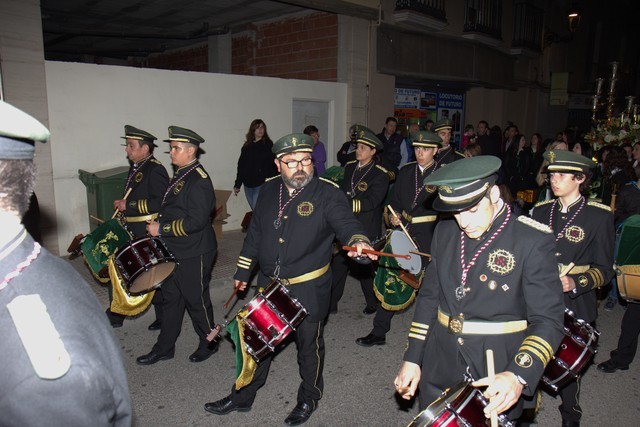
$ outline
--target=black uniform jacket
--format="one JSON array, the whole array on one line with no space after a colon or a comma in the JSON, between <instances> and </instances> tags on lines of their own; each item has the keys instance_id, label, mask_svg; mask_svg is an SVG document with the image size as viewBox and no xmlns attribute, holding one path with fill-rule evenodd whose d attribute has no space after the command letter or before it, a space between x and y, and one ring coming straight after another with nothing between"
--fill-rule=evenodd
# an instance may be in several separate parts
<instances>
[{"instance_id":1,"label":"black uniform jacket","mask_svg":"<svg viewBox=\"0 0 640 427\"><path fill-rule=\"evenodd\" d=\"M614 214L616 228L630 216L636 214L640 214L640 189L638 186L637 182L630 182L620 188L616 199L615 208L615 216Z\"/></svg>"},{"instance_id":2,"label":"black uniform jacket","mask_svg":"<svg viewBox=\"0 0 640 427\"><path fill-rule=\"evenodd\" d=\"M435 162L421 171L417 162L411 162L402 167L399 173L388 203L402 219L407 226L409 232L417 241L420 250L426 252L430 250L431 241L438 214L432 207L437 187L424 185L424 179L436 170L440 165Z\"/></svg>"},{"instance_id":3,"label":"black uniform jacket","mask_svg":"<svg viewBox=\"0 0 640 427\"><path fill-rule=\"evenodd\" d=\"M119 345L94 293L78 273L66 262L41 247L39 255L0 291L0 340L2 347L2 362L0 366L0 426L132 426L132 412L126 374ZM44 349L36 350L37 356L32 363L6 305L18 297L38 294L70 360L69 370L57 379L42 379L33 366L46 369L56 365L56 361L63 359L56 356L55 346L48 344L56 335L55 331L49 331L34 310L29 310L31 323L37 322L37 341L44 344ZM34 253L34 240L22 229L0 252L5 254L0 264L0 277L4 277ZM9 248L13 243L17 245L13 250Z\"/></svg>"},{"instance_id":4,"label":"black uniform jacket","mask_svg":"<svg viewBox=\"0 0 640 427\"><path fill-rule=\"evenodd\" d=\"M382 220L383 204L387 194L389 185L389 178L386 169L378 165L373 161L361 168L358 168L358 161L355 160L346 164L344 178L341 187L342 191L347 195L351 202L353 212L366 231L365 234L372 241L380 236L382 227Z\"/></svg>"},{"instance_id":5,"label":"black uniform jacket","mask_svg":"<svg viewBox=\"0 0 640 427\"><path fill-rule=\"evenodd\" d=\"M436 227L432 244L432 260L427 269L417 300L415 312L409 335L409 344L403 360L422 365L422 374L429 383L442 390L462 380L464 372L458 361L469 367L473 378L478 379L486 376L485 350L493 349L496 372L510 371L524 379L528 385L522 392L529 396L533 394L547 364L554 354L563 336L563 306L561 286L553 253L554 241L547 227L525 217L516 217L512 214L502 230L477 258L474 264L468 271L465 296L458 300L455 289L461 284L462 273L461 258L461 238L465 239L465 263L469 263L480 248L489 241L507 217L507 207L504 206L485 235L475 241L465 236L453 219L440 221ZM452 334L438 319L438 310L449 315L462 316L464 322L503 322L527 320L527 328L523 331L491 335L487 334Z\"/></svg>"},{"instance_id":6,"label":"black uniform jacket","mask_svg":"<svg viewBox=\"0 0 640 427\"><path fill-rule=\"evenodd\" d=\"M354 216L345 194L334 184L327 180L314 178L291 199L281 178L277 177L267 181L261 189L257 204L238 261L234 279L247 282L256 263L260 265L259 285L266 285L270 279L278 274L281 279L290 279L321 269L330 263L332 255L332 244L334 237L348 245L361 241L369 242L360 223ZM308 310L311 321L320 321L325 318L329 307L331 288L331 274L330 270L316 278L289 286L290 293ZM288 203L284 209L280 227L275 229L274 222L278 217L280 194L282 194L281 205Z\"/></svg>"},{"instance_id":7,"label":"black uniform jacket","mask_svg":"<svg viewBox=\"0 0 640 427\"><path fill-rule=\"evenodd\" d=\"M125 213L126 217L131 218L139 217L158 213L162 200L164 194L168 185L169 178L165 168L155 157L151 156L145 160L142 160L139 165L131 164L126 184L124 191L124 195L131 187L131 192L126 201L126 208ZM140 237L146 234L146 221L127 221L129 229L135 237Z\"/></svg>"},{"instance_id":8,"label":"black uniform jacket","mask_svg":"<svg viewBox=\"0 0 640 427\"><path fill-rule=\"evenodd\" d=\"M215 251L218 247L212 224L212 220L215 209L215 194L211 180L201 164L197 161L178 169L169 183L159 212L160 232L163 239L176 258L181 259L194 257Z\"/></svg>"},{"instance_id":9,"label":"black uniform jacket","mask_svg":"<svg viewBox=\"0 0 640 427\"><path fill-rule=\"evenodd\" d=\"M444 166L457 160L464 158L464 155L454 150L453 146L449 146L447 149L443 148L439 150L436 156L436 160L440 166Z\"/></svg>"},{"instance_id":10,"label":"black uniform jacket","mask_svg":"<svg viewBox=\"0 0 640 427\"><path fill-rule=\"evenodd\" d=\"M575 281L576 287L575 291L565 293L565 305L575 313L577 317L587 322L593 322L597 317L596 293L594 290L609 283L613 277L613 251L615 232L613 222L613 215L609 207L594 201L586 201L581 197L569 207L567 213L561 213L562 206L560 200L551 200L540 203L533 210L532 217L537 220L552 227L554 235L557 239L555 253L557 263L567 265L573 261L576 267L567 275ZM584 205L578 214L574 216L579 209L584 200ZM563 234L558 238L559 233Z\"/></svg>"}]
</instances>

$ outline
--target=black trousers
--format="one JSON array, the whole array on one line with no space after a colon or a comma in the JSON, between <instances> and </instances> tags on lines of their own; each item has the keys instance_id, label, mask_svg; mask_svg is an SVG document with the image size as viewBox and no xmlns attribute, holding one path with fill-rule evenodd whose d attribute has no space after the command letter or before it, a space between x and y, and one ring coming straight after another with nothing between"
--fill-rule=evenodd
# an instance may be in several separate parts
<instances>
[{"instance_id":1,"label":"black trousers","mask_svg":"<svg viewBox=\"0 0 640 427\"><path fill-rule=\"evenodd\" d=\"M157 341L152 350L159 354L170 354L174 352L175 343L181 331L183 316L186 308L191 318L194 329L199 337L199 348L204 349L209 344L206 338L214 326L213 309L209 292L209 284L215 255L215 251L196 257L178 260L179 264L173 277L169 279L162 285L163 311L163 317L160 334Z\"/></svg>"},{"instance_id":2,"label":"black trousers","mask_svg":"<svg viewBox=\"0 0 640 427\"><path fill-rule=\"evenodd\" d=\"M396 312L385 309L380 305L376 308L376 312L373 321L373 329L371 334L378 337L385 337L386 333L391 329L391 322Z\"/></svg>"},{"instance_id":3,"label":"black trousers","mask_svg":"<svg viewBox=\"0 0 640 427\"><path fill-rule=\"evenodd\" d=\"M378 302L373 289L373 269L372 264L360 264L350 259L343 250L338 253L334 257L331 265L332 277L331 294L330 311L336 311L338 303L343 296L347 275L350 271L355 277L359 279L367 307L375 307Z\"/></svg>"},{"instance_id":4,"label":"black trousers","mask_svg":"<svg viewBox=\"0 0 640 427\"><path fill-rule=\"evenodd\" d=\"M628 366L633 360L636 354L638 344L638 340L640 332L640 304L629 302L621 323L621 333L618 342L617 349L610 355L613 362L620 366Z\"/></svg>"},{"instance_id":5,"label":"black trousers","mask_svg":"<svg viewBox=\"0 0 640 427\"><path fill-rule=\"evenodd\" d=\"M307 317L299 326L294 335L298 351L297 359L302 380L297 393L297 400L308 404L315 408L322 395L324 386L323 381L323 370L325 354L325 348L323 336L323 322L310 322ZM239 390L233 387L230 397L233 402L242 406L251 406L258 391L266 382L273 356L267 356L259 362L252 382Z\"/></svg>"}]
</instances>

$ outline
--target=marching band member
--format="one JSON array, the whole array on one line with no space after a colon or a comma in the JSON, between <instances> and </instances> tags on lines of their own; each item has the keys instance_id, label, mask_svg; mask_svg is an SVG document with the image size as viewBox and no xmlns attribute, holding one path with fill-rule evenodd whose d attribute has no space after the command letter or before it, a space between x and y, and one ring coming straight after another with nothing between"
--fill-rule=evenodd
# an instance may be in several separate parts
<instances>
[{"instance_id":1,"label":"marching band member","mask_svg":"<svg viewBox=\"0 0 640 427\"><path fill-rule=\"evenodd\" d=\"M146 221L157 218L157 214L164 194L168 185L169 178L165 168L153 155L156 137L145 131L126 124L125 129L125 151L130 162L130 166L123 194L131 190L127 198L113 201L114 208L125 215L127 227L135 239L146 235ZM153 300L156 316L156 320L149 326L149 330L159 330L162 320L162 312L161 308L162 300L161 288L157 288ZM109 307L106 312L113 328L122 326L125 315L112 312ZM109 287L110 301L112 298L112 288Z\"/></svg>"},{"instance_id":2,"label":"marching band member","mask_svg":"<svg viewBox=\"0 0 640 427\"><path fill-rule=\"evenodd\" d=\"M424 179L431 174L438 168L438 163L434 160L442 141L439 136L429 131L419 131L410 135L415 156L417 160L406 165L400 170L389 201L389 205L400 217L392 214L387 210L385 215L390 225L397 227L403 222L407 224L408 231L417 244L419 251L426 253L430 251L433 232L438 219L437 212L433 210L431 205L436 191L435 187L424 185ZM396 311L407 307L413 302L416 293L414 289L406 286L395 271L385 268L381 265L378 270L375 282L376 290L382 303L377 307L372 330L367 336L361 337L356 340L356 344L367 347L386 344L386 333L391 329L391 321ZM424 267L428 264L428 258L422 257Z\"/></svg>"},{"instance_id":3,"label":"marching band member","mask_svg":"<svg viewBox=\"0 0 640 427\"><path fill-rule=\"evenodd\" d=\"M209 291L209 284L217 247L217 241L211 224L215 209L215 195L213 186L208 174L198 160L197 155L200 145L205 140L192 130L170 125L169 132L170 156L176 170L163 196L159 210L158 221L152 221L147 226L150 236L161 236L178 263L175 273L162 286L163 302L162 306L163 316L159 337L151 352L136 359L140 365L150 365L159 361L174 358L175 344L181 330L186 306L199 339L198 349L188 357L191 362L201 362L207 359L218 350L218 342L208 342L207 337L214 327L213 309Z\"/></svg>"},{"instance_id":4,"label":"marching band member","mask_svg":"<svg viewBox=\"0 0 640 427\"><path fill-rule=\"evenodd\" d=\"M521 395L532 396L547 364L552 357L563 336L563 309L561 286L553 253L554 242L548 227L524 217L516 218L502 199L495 183L500 160L492 156L478 156L457 161L435 172L425 180L425 184L438 186L438 196L432 205L437 211L453 213L455 220L441 220L436 227L431 248L432 259L426 272L418 297L403 364L395 380L396 389L403 398L410 399L420 387L419 402L422 410L446 389L463 380L466 370L476 379L475 386L488 386L484 392L489 401L484 411L487 417L493 411L500 413L508 411L507 416L512 419L519 417L524 401ZM485 349L492 349L495 355L495 378L489 385L485 360Z\"/></svg>"},{"instance_id":5,"label":"marching band member","mask_svg":"<svg viewBox=\"0 0 640 427\"><path fill-rule=\"evenodd\" d=\"M615 234L613 216L609 207L594 201L587 201L581 192L588 188L591 171L596 165L592 160L571 151L546 151L544 157L548 162L547 171L551 188L557 198L537 204L532 213L533 218L548 225L552 230L556 243L555 252L557 262L563 266L572 262L576 265L561 279L565 305L580 319L594 326L597 316L596 289L610 282L614 274L613 267L613 250ZM580 379L579 378L558 391L563 401L559 408L562 418L563 427L579 427L582 413L579 403Z\"/></svg>"},{"instance_id":6,"label":"marching band member","mask_svg":"<svg viewBox=\"0 0 640 427\"><path fill-rule=\"evenodd\" d=\"M298 351L297 356L302 382L298 390L296 406L285 420L286 425L298 425L307 421L317 407L323 392L323 372L325 348L323 337L323 324L329 310L331 286L331 254L334 237L345 243L356 247L358 251L350 251L349 256L361 255L362 250L371 248L360 224L355 218L345 196L333 182L314 176L312 153L313 139L306 134L289 134L274 143L275 163L281 175L264 183L240 254L234 279L236 288L244 291L255 264L259 265L258 285L263 287L275 278L281 280L309 313L300 324L294 334ZM205 404L205 410L218 415L224 415L234 411L246 412L251 409L258 390L266 381L273 356L267 356L259 362L252 381L238 390L234 384L230 395L217 401ZM378 257L369 255L373 259Z\"/></svg>"}]
</instances>

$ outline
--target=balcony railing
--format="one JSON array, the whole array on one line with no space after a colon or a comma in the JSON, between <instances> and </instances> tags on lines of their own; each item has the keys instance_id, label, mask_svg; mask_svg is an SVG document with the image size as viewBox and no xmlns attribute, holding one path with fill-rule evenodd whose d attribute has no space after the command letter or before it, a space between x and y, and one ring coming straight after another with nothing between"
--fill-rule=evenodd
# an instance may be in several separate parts
<instances>
[{"instance_id":1,"label":"balcony railing","mask_svg":"<svg viewBox=\"0 0 640 427\"><path fill-rule=\"evenodd\" d=\"M446 14L444 6L445 0L396 0L396 4L395 11L412 11L417 12L438 20L445 21L446 23Z\"/></svg>"},{"instance_id":2,"label":"balcony railing","mask_svg":"<svg viewBox=\"0 0 640 427\"><path fill-rule=\"evenodd\" d=\"M465 0L465 17L464 32L469 33L479 33L493 37L497 39L501 39L502 0Z\"/></svg>"},{"instance_id":3,"label":"balcony railing","mask_svg":"<svg viewBox=\"0 0 640 427\"><path fill-rule=\"evenodd\" d=\"M538 52L542 51L542 44L544 24L544 10L535 6L533 1L529 0L516 0L514 7L514 22L512 47L517 48L526 48Z\"/></svg>"}]
</instances>

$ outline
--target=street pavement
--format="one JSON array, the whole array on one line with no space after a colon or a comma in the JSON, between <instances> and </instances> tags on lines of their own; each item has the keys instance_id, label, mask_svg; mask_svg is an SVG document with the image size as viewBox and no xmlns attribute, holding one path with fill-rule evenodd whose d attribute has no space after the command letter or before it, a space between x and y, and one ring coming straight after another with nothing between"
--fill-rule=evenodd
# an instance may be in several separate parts
<instances>
[{"instance_id":1,"label":"street pavement","mask_svg":"<svg viewBox=\"0 0 640 427\"><path fill-rule=\"evenodd\" d=\"M135 358L150 351L158 334L146 329L156 316L152 309L135 318L126 319L123 327L113 330L120 343L128 376L134 414L134 425L139 427L168 426L284 426L284 420L296 403L296 395L300 381L296 359L295 342L281 346L274 359L266 385L260 390L250 412L218 416L205 412L204 404L227 396L235 379L235 354L231 342L224 339L218 352L205 362L192 364L187 358L197 347L198 340L187 313L184 318L182 332L176 344L175 358L149 366L136 365ZM373 315L363 315L364 301L358 282L349 276L339 311L328 319L325 329L326 357L324 373L324 396L306 426L406 426L418 413L418 402L404 402L394 393L393 380L400 366L414 307L395 315L385 345L366 348L355 344L355 339L370 333ZM592 367L584 374L581 393L583 415L582 426L637 426L640 415L639 387L640 365L636 359L628 371L605 374ZM250 300L250 296L234 301L226 311L222 308L233 290L232 277L244 236L240 231L224 232L219 245L219 252L211 283L211 297L217 324L229 320ZM596 363L608 360L609 351L616 347L623 308L617 304L613 311L600 310L598 325L601 332L599 351L595 358ZM543 393L542 405L536 420L539 426L560 426L559 399ZM88 281L104 307L108 304L107 290L94 280L81 258L69 261Z\"/></svg>"}]
</instances>

